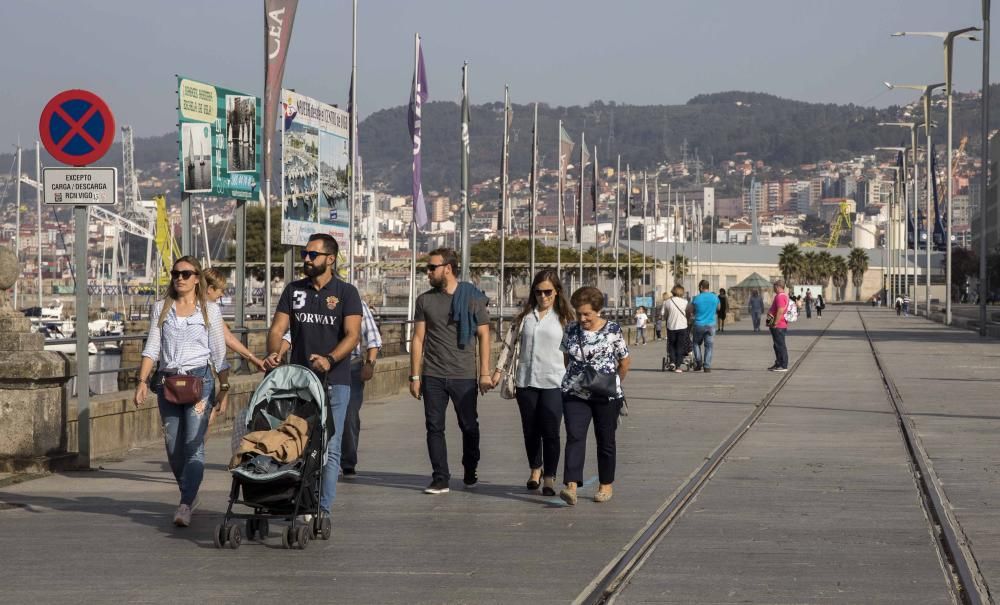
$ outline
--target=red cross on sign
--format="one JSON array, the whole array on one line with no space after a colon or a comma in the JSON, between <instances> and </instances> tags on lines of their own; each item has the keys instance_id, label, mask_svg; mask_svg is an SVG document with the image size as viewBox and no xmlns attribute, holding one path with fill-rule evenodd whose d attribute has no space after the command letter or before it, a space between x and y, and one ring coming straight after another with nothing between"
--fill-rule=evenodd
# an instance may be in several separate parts
<instances>
[{"instance_id":1,"label":"red cross on sign","mask_svg":"<svg viewBox=\"0 0 1000 605\"><path fill-rule=\"evenodd\" d=\"M44 147L57 161L74 166L85 166L96 161L105 155L114 140L115 126L113 115L105 102L95 94L85 90L68 90L58 94L48 102L42 112L39 122L39 134Z\"/></svg>"}]
</instances>

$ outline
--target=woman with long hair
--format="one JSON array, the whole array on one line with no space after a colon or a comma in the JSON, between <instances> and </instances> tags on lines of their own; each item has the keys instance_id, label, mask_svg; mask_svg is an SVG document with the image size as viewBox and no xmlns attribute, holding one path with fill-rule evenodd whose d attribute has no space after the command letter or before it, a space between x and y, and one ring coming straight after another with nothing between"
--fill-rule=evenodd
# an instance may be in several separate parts
<instances>
[{"instance_id":1,"label":"woman with long hair","mask_svg":"<svg viewBox=\"0 0 1000 605\"><path fill-rule=\"evenodd\" d=\"M176 260L170 272L171 280L164 299L155 304L151 312L149 334L143 352L134 399L135 407L141 406L148 394L154 365L158 363L158 375L165 376L180 374L200 378L203 382L201 398L191 404L176 404L167 400L161 385L154 384L169 463L181 493L180 503L172 520L176 526L185 527L189 526L204 473L204 441L210 417L216 404L213 371L218 375L220 396L217 407L218 413L224 413L228 402L228 366L225 359L226 353L224 322L218 304L206 300L207 286L199 261L190 255Z\"/></svg>"},{"instance_id":2,"label":"woman with long hair","mask_svg":"<svg viewBox=\"0 0 1000 605\"><path fill-rule=\"evenodd\" d=\"M588 431L593 419L597 450L599 486L593 498L595 502L605 502L611 499L616 466L616 444L615 435L619 415L624 405L623 381L629 370L630 360L627 344L620 325L601 317L605 295L595 287L586 286L575 291L570 299L578 320L567 326L561 347L567 366L562 383L563 409L567 436L565 452L564 479L565 487L558 496L568 504L575 505L577 501L577 487L582 485ZM611 394L593 391L600 386L587 381L593 380L595 371L605 379L613 375Z\"/></svg>"},{"instance_id":3,"label":"woman with long hair","mask_svg":"<svg viewBox=\"0 0 1000 605\"><path fill-rule=\"evenodd\" d=\"M512 363L515 341L520 343L515 376L516 397L521 417L525 447L531 474L525 486L533 492L541 485L543 495L555 496L555 481L560 455L560 429L563 407L561 385L565 369L560 349L565 327L574 317L558 276L554 270L544 269L533 278L527 301L512 323L504 341L497 367L492 376L493 387L498 384L505 369Z\"/></svg>"}]
</instances>

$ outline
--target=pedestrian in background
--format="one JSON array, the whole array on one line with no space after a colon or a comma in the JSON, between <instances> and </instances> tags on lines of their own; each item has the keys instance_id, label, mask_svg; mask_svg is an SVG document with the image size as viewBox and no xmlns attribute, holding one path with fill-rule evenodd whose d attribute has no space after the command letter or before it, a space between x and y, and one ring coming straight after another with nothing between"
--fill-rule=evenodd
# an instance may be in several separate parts
<instances>
[{"instance_id":1,"label":"pedestrian in background","mask_svg":"<svg viewBox=\"0 0 1000 605\"><path fill-rule=\"evenodd\" d=\"M753 332L758 333L760 332L760 326L761 318L764 312L764 302L759 290L755 289L751 292L748 303L748 312L752 320Z\"/></svg>"},{"instance_id":2,"label":"pedestrian in background","mask_svg":"<svg viewBox=\"0 0 1000 605\"><path fill-rule=\"evenodd\" d=\"M771 335L775 357L775 363L767 370L778 372L788 372L788 353L786 343L787 321L785 317L785 313L789 305L794 303L785 291L785 281L779 278L773 285L775 296L768 313L767 320Z\"/></svg>"},{"instance_id":3,"label":"pedestrian in background","mask_svg":"<svg viewBox=\"0 0 1000 605\"><path fill-rule=\"evenodd\" d=\"M653 312L654 318L654 329L655 339L658 340L663 338L662 333L664 318L660 308L654 307L651 311ZM665 295L663 299L666 299Z\"/></svg>"},{"instance_id":4,"label":"pedestrian in background","mask_svg":"<svg viewBox=\"0 0 1000 605\"><path fill-rule=\"evenodd\" d=\"M218 269L208 268L203 271L206 284L206 299L210 302L218 304L223 296L227 283L227 279ZM227 325L223 322L226 346L239 355L259 371L267 371L263 360L257 357L237 338L232 334Z\"/></svg>"},{"instance_id":5,"label":"pedestrian in background","mask_svg":"<svg viewBox=\"0 0 1000 605\"><path fill-rule=\"evenodd\" d=\"M630 361L626 340L619 325L600 316L604 301L604 294L596 288L587 286L576 290L570 299L578 320L568 326L561 345L567 366L562 385L564 415L567 437L565 451L564 478L565 487L559 494L561 499L572 506L577 503L577 488L582 484L588 431L592 419L597 447L599 486L593 498L595 502L605 502L611 499L616 467L616 444L615 435L619 415L624 404L622 382L628 372ZM610 394L598 394L591 390L596 386L588 382L588 377L593 377L592 369L600 376L614 375L614 384Z\"/></svg>"},{"instance_id":6,"label":"pedestrian in background","mask_svg":"<svg viewBox=\"0 0 1000 605\"><path fill-rule=\"evenodd\" d=\"M718 314L718 331L723 333L727 314L728 312L728 297L725 288L720 288L718 296L719 301Z\"/></svg>"},{"instance_id":7,"label":"pedestrian in background","mask_svg":"<svg viewBox=\"0 0 1000 605\"><path fill-rule=\"evenodd\" d=\"M807 288L804 298L806 317L807 319L811 318L814 304L814 299L812 294L811 289Z\"/></svg>"},{"instance_id":8,"label":"pedestrian in background","mask_svg":"<svg viewBox=\"0 0 1000 605\"><path fill-rule=\"evenodd\" d=\"M908 294L904 294L902 300L902 306L903 316L908 317L911 300Z\"/></svg>"},{"instance_id":9,"label":"pedestrian in background","mask_svg":"<svg viewBox=\"0 0 1000 605\"><path fill-rule=\"evenodd\" d=\"M646 310L644 306L640 306L635 315L635 323L636 331L635 344L639 345L640 337L644 346L646 344L645 329L648 322L648 315L646 314Z\"/></svg>"},{"instance_id":10,"label":"pedestrian in background","mask_svg":"<svg viewBox=\"0 0 1000 605\"><path fill-rule=\"evenodd\" d=\"M432 481L424 491L429 494L448 493L450 477L445 432L448 401L453 402L462 436L463 448L464 486L471 488L479 482L477 470L480 458L480 433L477 407L478 395L492 388L490 366L490 319L486 297L471 282L458 282L459 264L457 253L450 248L439 248L430 252L426 268L428 280L432 288L419 296L416 300L410 358L410 394L417 399L423 398L427 446L432 468Z\"/></svg>"},{"instance_id":11,"label":"pedestrian in background","mask_svg":"<svg viewBox=\"0 0 1000 605\"><path fill-rule=\"evenodd\" d=\"M521 419L523 436L530 472L526 487L532 491L542 488L542 495L555 496L555 482L561 451L560 431L563 413L562 382L566 367L560 349L566 326L575 319L558 275L554 270L546 269L539 272L533 279L526 304L510 325L491 381L496 387L512 362L516 363L515 392ZM519 355L514 359L515 348Z\"/></svg>"},{"instance_id":12,"label":"pedestrian in background","mask_svg":"<svg viewBox=\"0 0 1000 605\"><path fill-rule=\"evenodd\" d=\"M822 317L822 313L825 308L825 300L822 293L818 293L816 297L816 307L817 317L820 318Z\"/></svg>"},{"instance_id":13,"label":"pedestrian in background","mask_svg":"<svg viewBox=\"0 0 1000 605\"><path fill-rule=\"evenodd\" d=\"M692 313L694 321L693 332L693 345L696 365L694 371L700 371L711 372L714 341L717 318L720 306L719 296L709 290L710 286L708 280L700 280L699 285L700 293L692 299L691 304L693 309Z\"/></svg>"},{"instance_id":14,"label":"pedestrian in background","mask_svg":"<svg viewBox=\"0 0 1000 605\"><path fill-rule=\"evenodd\" d=\"M685 292L683 286L677 283L671 291L671 297L664 303L663 308L667 326L667 348L669 363L668 369L676 373L681 373L689 342L689 323L690 309L688 301L684 296Z\"/></svg>"},{"instance_id":15,"label":"pedestrian in background","mask_svg":"<svg viewBox=\"0 0 1000 605\"><path fill-rule=\"evenodd\" d=\"M136 407L142 404L148 394L155 364L158 364L158 376L187 375L203 380L201 398L195 402L178 404L167 400L162 385L154 384L169 464L180 491L180 502L172 519L178 527L189 527L193 511L197 506L197 495L204 476L204 442L209 420L216 404L214 370L219 382L218 412L223 414L227 408L229 386L228 379L229 367L226 361L225 327L219 306L206 298L207 286L198 260L191 256L183 256L174 263L165 298L153 307L150 316L150 326L138 373L138 381L133 402Z\"/></svg>"}]
</instances>

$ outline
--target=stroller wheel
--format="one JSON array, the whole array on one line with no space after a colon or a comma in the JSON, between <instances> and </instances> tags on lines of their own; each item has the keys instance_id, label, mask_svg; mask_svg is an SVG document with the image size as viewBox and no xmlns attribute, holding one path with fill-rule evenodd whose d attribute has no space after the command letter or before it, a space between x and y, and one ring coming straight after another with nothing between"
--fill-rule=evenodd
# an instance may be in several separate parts
<instances>
[{"instance_id":1,"label":"stroller wheel","mask_svg":"<svg viewBox=\"0 0 1000 605\"><path fill-rule=\"evenodd\" d=\"M221 523L215 526L213 534L213 542L216 548L221 549L225 545L226 541L226 533L225 526Z\"/></svg>"},{"instance_id":2,"label":"stroller wheel","mask_svg":"<svg viewBox=\"0 0 1000 605\"><path fill-rule=\"evenodd\" d=\"M239 525L233 524L228 526L227 535L229 548L235 550L240 547L242 540L242 532Z\"/></svg>"},{"instance_id":3,"label":"stroller wheel","mask_svg":"<svg viewBox=\"0 0 1000 605\"><path fill-rule=\"evenodd\" d=\"M305 550L312 532L310 527L303 525L296 530L295 542L296 546L299 550Z\"/></svg>"},{"instance_id":4,"label":"stroller wheel","mask_svg":"<svg viewBox=\"0 0 1000 605\"><path fill-rule=\"evenodd\" d=\"M319 518L317 521L319 529L313 536L314 538L318 537L324 540L329 540L332 535L332 521L329 515L324 513Z\"/></svg>"},{"instance_id":5,"label":"stroller wheel","mask_svg":"<svg viewBox=\"0 0 1000 605\"><path fill-rule=\"evenodd\" d=\"M295 540L294 531L294 527L288 526L281 532L282 544L285 549L290 549L293 547Z\"/></svg>"}]
</instances>

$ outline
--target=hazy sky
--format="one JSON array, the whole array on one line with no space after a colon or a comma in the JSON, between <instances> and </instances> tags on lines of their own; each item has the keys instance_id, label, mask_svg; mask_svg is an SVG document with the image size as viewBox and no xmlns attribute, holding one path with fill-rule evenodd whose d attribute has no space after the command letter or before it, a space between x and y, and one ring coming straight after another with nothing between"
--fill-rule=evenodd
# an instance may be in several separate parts
<instances>
[{"instance_id":1,"label":"hazy sky","mask_svg":"<svg viewBox=\"0 0 1000 605\"><path fill-rule=\"evenodd\" d=\"M929 38L890 38L892 31L946 30L981 24L980 0L617 0L359 0L359 103L362 114L407 102L413 66L413 32L422 33L431 100L458 100L461 62L469 60L471 97L475 103L502 99L504 83L509 83L514 102L544 101L554 105L585 104L597 98L631 104L678 104L697 94L729 90L761 91L799 100L883 106L910 102L918 93L886 90L881 81L927 83L944 79L941 41ZM263 92L263 0L0 0L0 50L2 57L0 143L6 151L19 134L25 142L36 138L40 109L57 91L84 87L106 98L119 124L132 124L138 136L163 134L176 128L175 73L257 95ZM351 56L351 2L347 0L300 0L284 84L306 95L346 106ZM976 42L956 42L955 88L977 90L981 76L981 45ZM993 41L992 63L997 70L1000 41Z\"/></svg>"}]
</instances>

